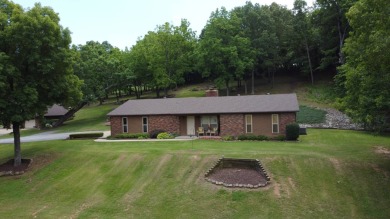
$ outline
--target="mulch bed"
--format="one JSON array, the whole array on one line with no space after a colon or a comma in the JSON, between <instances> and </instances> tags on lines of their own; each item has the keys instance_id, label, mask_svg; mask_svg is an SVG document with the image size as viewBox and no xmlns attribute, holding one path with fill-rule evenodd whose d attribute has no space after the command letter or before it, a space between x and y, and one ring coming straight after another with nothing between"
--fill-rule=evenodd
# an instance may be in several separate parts
<instances>
[{"instance_id":1,"label":"mulch bed","mask_svg":"<svg viewBox=\"0 0 390 219\"><path fill-rule=\"evenodd\" d=\"M215 169L215 171L208 176L208 178L217 181L229 184L234 184L255 185L263 183L267 183L267 182L266 178L259 173L259 172L254 169L248 168L237 168L233 167L231 168L219 168Z\"/></svg>"},{"instance_id":2,"label":"mulch bed","mask_svg":"<svg viewBox=\"0 0 390 219\"><path fill-rule=\"evenodd\" d=\"M12 159L6 162L7 163L0 164L0 176L15 175L19 175L24 173L25 172L26 172L32 161L32 159L22 159L21 165L17 167L14 166L14 159Z\"/></svg>"}]
</instances>

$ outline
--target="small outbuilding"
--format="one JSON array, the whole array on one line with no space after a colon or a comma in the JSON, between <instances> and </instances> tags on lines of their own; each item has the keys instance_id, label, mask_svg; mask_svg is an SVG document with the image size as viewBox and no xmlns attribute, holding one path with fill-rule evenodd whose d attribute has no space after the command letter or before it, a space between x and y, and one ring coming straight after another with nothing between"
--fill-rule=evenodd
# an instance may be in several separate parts
<instances>
[{"instance_id":1,"label":"small outbuilding","mask_svg":"<svg viewBox=\"0 0 390 219\"><path fill-rule=\"evenodd\" d=\"M67 109L60 105L54 104L54 105L49 108L48 108L47 112L43 115L43 118L46 120L56 120L60 118L65 115L68 111ZM39 118L35 118L35 124L37 128L41 128L40 127L41 121L40 123Z\"/></svg>"}]
</instances>

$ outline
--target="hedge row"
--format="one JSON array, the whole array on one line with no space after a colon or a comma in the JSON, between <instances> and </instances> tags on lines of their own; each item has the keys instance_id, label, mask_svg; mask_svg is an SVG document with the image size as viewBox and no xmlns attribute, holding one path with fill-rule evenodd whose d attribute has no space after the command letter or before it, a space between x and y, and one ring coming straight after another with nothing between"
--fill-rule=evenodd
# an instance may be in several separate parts
<instances>
[{"instance_id":1,"label":"hedge row","mask_svg":"<svg viewBox=\"0 0 390 219\"><path fill-rule=\"evenodd\" d=\"M239 135L237 138L237 140L247 140L258 141L269 140L269 137L262 135Z\"/></svg>"},{"instance_id":2,"label":"hedge row","mask_svg":"<svg viewBox=\"0 0 390 219\"><path fill-rule=\"evenodd\" d=\"M98 138L103 136L103 133L101 132L97 133L87 133L71 134L69 135L69 139L87 139L85 138L91 139Z\"/></svg>"},{"instance_id":3,"label":"hedge row","mask_svg":"<svg viewBox=\"0 0 390 219\"><path fill-rule=\"evenodd\" d=\"M149 138L149 134L147 133L133 133L135 134L129 133L121 133L123 134L118 134L114 136L114 138L119 139L147 139Z\"/></svg>"},{"instance_id":4,"label":"hedge row","mask_svg":"<svg viewBox=\"0 0 390 219\"><path fill-rule=\"evenodd\" d=\"M287 138L283 135L281 135L270 137L262 135L241 135L237 137L237 140L257 141L265 141L272 140L281 141L285 141L286 139ZM229 141L234 140L236 139L232 136L227 136L229 137L225 137L224 140L228 140Z\"/></svg>"}]
</instances>

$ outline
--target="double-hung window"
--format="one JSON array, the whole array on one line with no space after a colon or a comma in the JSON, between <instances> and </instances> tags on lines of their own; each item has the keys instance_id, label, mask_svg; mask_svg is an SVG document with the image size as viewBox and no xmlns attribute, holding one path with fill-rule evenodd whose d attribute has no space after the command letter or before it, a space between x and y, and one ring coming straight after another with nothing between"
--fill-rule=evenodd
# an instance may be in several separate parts
<instances>
[{"instance_id":1,"label":"double-hung window","mask_svg":"<svg viewBox=\"0 0 390 219\"><path fill-rule=\"evenodd\" d=\"M126 117L122 117L122 132L124 133L128 133L128 118Z\"/></svg>"},{"instance_id":2,"label":"double-hung window","mask_svg":"<svg viewBox=\"0 0 390 219\"><path fill-rule=\"evenodd\" d=\"M143 133L147 133L148 131L148 117L142 117L142 129Z\"/></svg>"},{"instance_id":3,"label":"double-hung window","mask_svg":"<svg viewBox=\"0 0 390 219\"><path fill-rule=\"evenodd\" d=\"M245 115L246 132L247 133L253 133L252 124L252 115Z\"/></svg>"},{"instance_id":4,"label":"double-hung window","mask_svg":"<svg viewBox=\"0 0 390 219\"><path fill-rule=\"evenodd\" d=\"M272 133L279 133L279 115L277 114L272 114Z\"/></svg>"},{"instance_id":5,"label":"double-hung window","mask_svg":"<svg viewBox=\"0 0 390 219\"><path fill-rule=\"evenodd\" d=\"M218 128L218 120L217 116L202 116L201 119L201 126L206 130L208 130L210 128Z\"/></svg>"}]
</instances>

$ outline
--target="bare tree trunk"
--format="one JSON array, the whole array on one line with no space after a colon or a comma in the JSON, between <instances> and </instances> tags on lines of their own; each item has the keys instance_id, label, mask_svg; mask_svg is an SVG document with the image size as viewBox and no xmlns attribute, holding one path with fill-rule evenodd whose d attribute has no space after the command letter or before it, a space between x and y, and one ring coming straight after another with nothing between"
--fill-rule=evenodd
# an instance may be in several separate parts
<instances>
[{"instance_id":1,"label":"bare tree trunk","mask_svg":"<svg viewBox=\"0 0 390 219\"><path fill-rule=\"evenodd\" d=\"M18 122L13 122L12 125L13 125L14 143L14 166L16 167L21 165L21 150L20 133L20 123Z\"/></svg>"},{"instance_id":2,"label":"bare tree trunk","mask_svg":"<svg viewBox=\"0 0 390 219\"><path fill-rule=\"evenodd\" d=\"M226 89L226 96L229 96L229 81L225 81Z\"/></svg>"},{"instance_id":3,"label":"bare tree trunk","mask_svg":"<svg viewBox=\"0 0 390 219\"><path fill-rule=\"evenodd\" d=\"M119 101L120 95L118 90L115 91L116 98L116 102L119 103Z\"/></svg>"},{"instance_id":4,"label":"bare tree trunk","mask_svg":"<svg viewBox=\"0 0 390 219\"><path fill-rule=\"evenodd\" d=\"M254 71L255 71L253 68L252 73L252 80L251 84L252 82L251 87L251 94L254 95L255 93L254 89L255 91L254 84Z\"/></svg>"},{"instance_id":5,"label":"bare tree trunk","mask_svg":"<svg viewBox=\"0 0 390 219\"><path fill-rule=\"evenodd\" d=\"M314 80L312 67L311 60L310 56L308 43L306 37L305 38L305 43L307 54L307 56L309 64L310 72L312 86L314 84Z\"/></svg>"},{"instance_id":6,"label":"bare tree trunk","mask_svg":"<svg viewBox=\"0 0 390 219\"><path fill-rule=\"evenodd\" d=\"M73 108L70 110L63 116L53 124L53 127L57 127L61 125L66 121L73 116L75 116L73 115L87 104L87 103L88 102L84 101L80 103L79 104L77 107Z\"/></svg>"},{"instance_id":7,"label":"bare tree trunk","mask_svg":"<svg viewBox=\"0 0 390 219\"><path fill-rule=\"evenodd\" d=\"M244 80L244 84L245 94L246 96L248 94L247 85L247 80Z\"/></svg>"},{"instance_id":8,"label":"bare tree trunk","mask_svg":"<svg viewBox=\"0 0 390 219\"><path fill-rule=\"evenodd\" d=\"M349 24L347 20L347 23L344 29L342 27L342 13L343 13L338 3L336 1L336 6L338 15L337 17L337 21L339 36L339 64L342 65L345 63L345 56L342 50L343 48L344 41L347 33L347 29L349 28Z\"/></svg>"},{"instance_id":9,"label":"bare tree trunk","mask_svg":"<svg viewBox=\"0 0 390 219\"><path fill-rule=\"evenodd\" d=\"M156 88L156 97L159 98L160 98L160 90L157 86Z\"/></svg>"},{"instance_id":10,"label":"bare tree trunk","mask_svg":"<svg viewBox=\"0 0 390 219\"><path fill-rule=\"evenodd\" d=\"M272 88L274 88L274 85L275 81L274 83L275 75L275 70L273 70L272 73Z\"/></svg>"},{"instance_id":11,"label":"bare tree trunk","mask_svg":"<svg viewBox=\"0 0 390 219\"><path fill-rule=\"evenodd\" d=\"M164 96L167 97L168 95L168 88L164 88Z\"/></svg>"},{"instance_id":12,"label":"bare tree trunk","mask_svg":"<svg viewBox=\"0 0 390 219\"><path fill-rule=\"evenodd\" d=\"M134 90L135 88L135 94L137 99L140 99L141 98L141 94L142 86L135 85Z\"/></svg>"}]
</instances>

